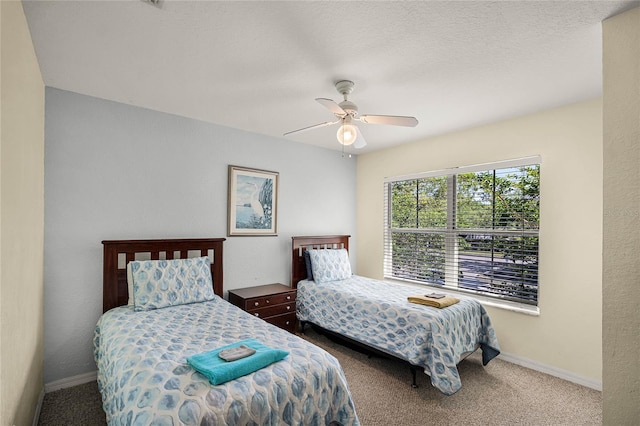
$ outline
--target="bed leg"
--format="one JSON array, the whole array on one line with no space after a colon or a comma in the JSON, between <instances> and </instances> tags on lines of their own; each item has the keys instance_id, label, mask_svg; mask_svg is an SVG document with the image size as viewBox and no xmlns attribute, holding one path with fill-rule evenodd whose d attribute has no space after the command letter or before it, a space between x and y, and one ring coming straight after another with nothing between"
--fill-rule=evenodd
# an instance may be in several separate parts
<instances>
[{"instance_id":1,"label":"bed leg","mask_svg":"<svg viewBox=\"0 0 640 426\"><path fill-rule=\"evenodd\" d=\"M412 365L409 366L412 376L412 388L418 388L418 386L416 380L416 372L417 368Z\"/></svg>"},{"instance_id":2,"label":"bed leg","mask_svg":"<svg viewBox=\"0 0 640 426\"><path fill-rule=\"evenodd\" d=\"M300 321L300 331L303 335L305 333L305 329L306 323L305 321Z\"/></svg>"}]
</instances>

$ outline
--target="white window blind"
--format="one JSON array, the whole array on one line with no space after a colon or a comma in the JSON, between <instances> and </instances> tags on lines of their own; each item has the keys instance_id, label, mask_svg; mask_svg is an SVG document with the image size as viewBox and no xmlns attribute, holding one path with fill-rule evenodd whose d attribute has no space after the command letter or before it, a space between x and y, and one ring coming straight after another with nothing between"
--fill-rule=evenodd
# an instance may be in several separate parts
<instances>
[{"instance_id":1,"label":"white window blind","mask_svg":"<svg viewBox=\"0 0 640 426\"><path fill-rule=\"evenodd\" d=\"M538 289L538 261L540 184L540 156L522 159L418 174L386 179L384 185L385 224L384 237L384 271L385 277L481 294L486 296L537 305Z\"/></svg>"}]
</instances>

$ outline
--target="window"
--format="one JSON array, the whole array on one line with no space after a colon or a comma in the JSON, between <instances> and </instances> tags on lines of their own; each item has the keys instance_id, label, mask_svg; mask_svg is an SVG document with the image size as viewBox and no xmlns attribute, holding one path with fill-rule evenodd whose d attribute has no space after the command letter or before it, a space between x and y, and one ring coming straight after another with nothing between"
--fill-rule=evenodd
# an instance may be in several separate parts
<instances>
[{"instance_id":1,"label":"window","mask_svg":"<svg viewBox=\"0 0 640 426\"><path fill-rule=\"evenodd\" d=\"M385 227L384 272L385 278L399 279L479 294L490 297L537 305L538 293L538 269L540 157L516 160L385 179Z\"/></svg>"}]
</instances>

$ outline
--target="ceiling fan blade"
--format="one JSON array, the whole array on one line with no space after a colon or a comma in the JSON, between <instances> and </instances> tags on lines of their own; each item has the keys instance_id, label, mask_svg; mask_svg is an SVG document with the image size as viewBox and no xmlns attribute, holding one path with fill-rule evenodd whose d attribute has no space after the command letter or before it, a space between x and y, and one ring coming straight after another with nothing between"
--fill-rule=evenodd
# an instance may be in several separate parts
<instances>
[{"instance_id":1,"label":"ceiling fan blade","mask_svg":"<svg viewBox=\"0 0 640 426\"><path fill-rule=\"evenodd\" d=\"M326 122L306 127L288 132L283 134L283 136L286 136L291 134L296 133L307 131L313 129L327 126L335 124L341 121L339 120L335 120L337 121Z\"/></svg>"},{"instance_id":2,"label":"ceiling fan blade","mask_svg":"<svg viewBox=\"0 0 640 426\"><path fill-rule=\"evenodd\" d=\"M368 144L367 143L362 134L359 128L356 125L357 132L357 136L355 141L354 142L354 147L355 149L359 149L364 147Z\"/></svg>"},{"instance_id":3,"label":"ceiling fan blade","mask_svg":"<svg viewBox=\"0 0 640 426\"><path fill-rule=\"evenodd\" d=\"M414 127L418 124L418 120L414 117L404 116L376 115L362 115L359 119L360 121L371 124L380 124L401 126Z\"/></svg>"},{"instance_id":4,"label":"ceiling fan blade","mask_svg":"<svg viewBox=\"0 0 640 426\"><path fill-rule=\"evenodd\" d=\"M342 107L332 100L331 99L321 98L316 98L316 101L323 105L326 108L334 114L341 117L345 116L347 114Z\"/></svg>"}]
</instances>

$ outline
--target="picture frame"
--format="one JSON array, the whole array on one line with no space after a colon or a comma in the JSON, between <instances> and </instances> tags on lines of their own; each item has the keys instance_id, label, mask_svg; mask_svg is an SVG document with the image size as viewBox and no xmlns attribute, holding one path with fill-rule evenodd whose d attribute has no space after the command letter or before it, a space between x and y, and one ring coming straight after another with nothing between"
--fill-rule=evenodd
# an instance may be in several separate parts
<instances>
[{"instance_id":1,"label":"picture frame","mask_svg":"<svg viewBox=\"0 0 640 426\"><path fill-rule=\"evenodd\" d=\"M228 191L228 236L277 236L278 185L279 172L229 165L228 172L229 176Z\"/></svg>"}]
</instances>

